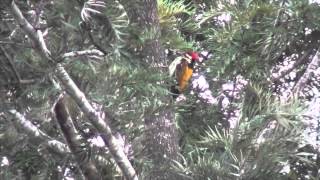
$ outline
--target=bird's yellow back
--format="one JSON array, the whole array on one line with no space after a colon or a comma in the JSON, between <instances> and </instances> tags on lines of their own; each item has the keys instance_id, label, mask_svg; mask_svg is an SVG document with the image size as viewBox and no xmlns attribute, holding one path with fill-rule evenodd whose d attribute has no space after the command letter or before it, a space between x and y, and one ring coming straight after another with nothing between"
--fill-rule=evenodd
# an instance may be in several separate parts
<instances>
[{"instance_id":1,"label":"bird's yellow back","mask_svg":"<svg viewBox=\"0 0 320 180\"><path fill-rule=\"evenodd\" d=\"M181 72L178 78L179 87L179 91L181 92L185 90L188 84L190 79L191 79L193 71L193 69L189 67L187 61L185 62L183 62Z\"/></svg>"}]
</instances>

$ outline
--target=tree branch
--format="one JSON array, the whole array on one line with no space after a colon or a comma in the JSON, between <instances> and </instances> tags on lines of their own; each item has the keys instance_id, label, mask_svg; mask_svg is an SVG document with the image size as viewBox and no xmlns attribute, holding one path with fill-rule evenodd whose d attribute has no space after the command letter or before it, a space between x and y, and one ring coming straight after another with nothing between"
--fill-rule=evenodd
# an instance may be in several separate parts
<instances>
[{"instance_id":1,"label":"tree branch","mask_svg":"<svg viewBox=\"0 0 320 180\"><path fill-rule=\"evenodd\" d=\"M300 65L303 63L304 63L305 59L309 56L312 51L312 49L308 51L304 54L297 60L296 60L292 66L284 71L280 72L280 74L276 76L273 76L271 80L271 82L276 82L278 81L285 76L291 72L295 69Z\"/></svg>"},{"instance_id":2,"label":"tree branch","mask_svg":"<svg viewBox=\"0 0 320 180\"><path fill-rule=\"evenodd\" d=\"M103 57L104 55L104 53L99 50L95 49L90 50L76 51L69 52L64 54L63 57L64 58L76 57L83 56L96 56Z\"/></svg>"},{"instance_id":3,"label":"tree branch","mask_svg":"<svg viewBox=\"0 0 320 180\"><path fill-rule=\"evenodd\" d=\"M292 91L293 94L296 95L303 89L304 89L308 81L313 74L314 72L318 67L320 63L320 53L319 51L320 49L318 49L312 60L308 66L305 72L299 80L294 87Z\"/></svg>"},{"instance_id":4,"label":"tree branch","mask_svg":"<svg viewBox=\"0 0 320 180\"><path fill-rule=\"evenodd\" d=\"M100 117L98 112L96 112L85 96L76 85L64 68L60 63L56 63L55 72L59 80L64 86L67 92L75 101L78 105L81 110L88 118L102 136L105 143L109 149L111 154L127 180L137 180L138 178L135 171L120 145L118 144L117 140L113 135L110 126ZM54 62L50 55L50 52L47 48L45 43L43 39L42 32L39 30L36 31L29 22L25 19L20 10L14 2L13 0L11 4L11 9L15 19L17 22L36 46L36 50L40 53L40 55L44 58L49 62Z\"/></svg>"},{"instance_id":5,"label":"tree branch","mask_svg":"<svg viewBox=\"0 0 320 180\"><path fill-rule=\"evenodd\" d=\"M51 57L50 51L48 50L43 37L41 30L36 30L25 18L17 5L16 5L14 0L12 0L11 7L12 13L14 17L14 18L19 25L25 32L34 44L36 49L40 52L40 55L46 58L49 62L53 62L52 58Z\"/></svg>"},{"instance_id":6,"label":"tree branch","mask_svg":"<svg viewBox=\"0 0 320 180\"><path fill-rule=\"evenodd\" d=\"M62 157L65 157L70 151L67 145L49 136L44 132L40 130L37 126L33 125L31 121L27 119L20 113L13 109L8 111L10 116L12 116L11 122L12 120L13 124L17 130L21 130L24 133L33 138L33 142L37 142L40 144L44 144L44 145L55 153ZM95 154L95 159L98 163L102 165L106 162L108 162L109 161L105 159L106 155L102 155L102 156L97 154L96 156ZM93 143L92 146L96 146Z\"/></svg>"},{"instance_id":7,"label":"tree branch","mask_svg":"<svg viewBox=\"0 0 320 180\"><path fill-rule=\"evenodd\" d=\"M118 143L117 139L113 135L110 126L105 122L110 120L105 120L100 117L98 112L96 112L85 96L76 85L72 80L69 75L62 66L61 64L58 64L56 70L56 74L68 93L75 101L81 110L88 118L95 127L100 134L109 149L111 154L120 168L122 172L128 180L132 179L136 180L138 179L136 175L135 171L132 166L120 145ZM108 119L111 118L107 116L104 118Z\"/></svg>"},{"instance_id":8,"label":"tree branch","mask_svg":"<svg viewBox=\"0 0 320 180\"><path fill-rule=\"evenodd\" d=\"M87 161L83 161L83 153L85 153L81 147L81 142L79 141L78 134L73 124L73 122L69 113L69 111L64 101L64 97L60 97L54 108L57 121L60 126L60 127L68 145L78 165L86 178L86 179L91 180L96 180L100 179L99 174L96 167L92 162L90 159Z\"/></svg>"},{"instance_id":9,"label":"tree branch","mask_svg":"<svg viewBox=\"0 0 320 180\"><path fill-rule=\"evenodd\" d=\"M66 155L64 154L70 152L67 146L63 143L52 138L39 129L28 120L20 113L13 109L11 110L9 110L9 114L13 117L11 120L16 128L19 129L23 130L23 132L36 139L35 140L40 142L44 144L49 148L51 149L56 153L62 156Z\"/></svg>"}]
</instances>

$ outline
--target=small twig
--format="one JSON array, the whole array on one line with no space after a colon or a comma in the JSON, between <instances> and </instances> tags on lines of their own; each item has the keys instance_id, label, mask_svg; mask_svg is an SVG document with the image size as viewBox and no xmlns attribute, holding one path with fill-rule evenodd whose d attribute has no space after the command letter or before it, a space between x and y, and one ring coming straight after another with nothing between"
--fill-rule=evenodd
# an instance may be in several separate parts
<instances>
[{"instance_id":1,"label":"small twig","mask_svg":"<svg viewBox=\"0 0 320 180\"><path fill-rule=\"evenodd\" d=\"M13 29L9 36L9 38L10 40L14 38L13 37L17 34L17 29L20 27L17 27L19 26L15 27L15 29Z\"/></svg>"},{"instance_id":2,"label":"small twig","mask_svg":"<svg viewBox=\"0 0 320 180\"><path fill-rule=\"evenodd\" d=\"M90 50L76 51L74 51L66 53L61 57L66 58L75 57L84 56L94 56L103 57L104 55L104 53L99 50L95 49Z\"/></svg>"}]
</instances>

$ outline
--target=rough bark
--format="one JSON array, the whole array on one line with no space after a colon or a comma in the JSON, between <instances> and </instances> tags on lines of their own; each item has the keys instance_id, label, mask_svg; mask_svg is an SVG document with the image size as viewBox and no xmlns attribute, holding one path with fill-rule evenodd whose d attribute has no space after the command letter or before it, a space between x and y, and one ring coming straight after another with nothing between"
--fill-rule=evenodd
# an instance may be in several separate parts
<instances>
[{"instance_id":1,"label":"rough bark","mask_svg":"<svg viewBox=\"0 0 320 180\"><path fill-rule=\"evenodd\" d=\"M78 134L73 124L73 121L69 113L68 108L65 103L64 98L65 97L61 97L56 104L54 109L57 121L60 127L68 145L79 167L86 179L91 180L97 180L101 179L101 178L96 167L92 161L90 159L86 161L83 161L84 157L82 156L86 156L85 152L84 151L81 147L81 142L79 141Z\"/></svg>"},{"instance_id":2,"label":"rough bark","mask_svg":"<svg viewBox=\"0 0 320 180\"><path fill-rule=\"evenodd\" d=\"M145 145L146 147L146 156L151 159L153 163L149 173L145 178L149 180L161 180L176 179L174 174L171 173L170 169L170 165L172 160L177 160L178 150L177 134L175 125L173 121L174 121L173 113L170 107L162 110L145 119L146 132L145 134L146 138L147 136Z\"/></svg>"},{"instance_id":3,"label":"rough bark","mask_svg":"<svg viewBox=\"0 0 320 180\"><path fill-rule=\"evenodd\" d=\"M135 171L120 145L118 144L117 140L113 135L110 127L105 120L100 117L98 111L97 113L85 96L76 85L64 68L60 63L55 63L56 61L51 56L51 54L47 47L42 34L41 30L37 30L27 21L14 1L12 1L11 6L12 13L16 21L25 32L33 43L35 44L35 49L43 59L44 58L47 62L55 65L55 74L63 85L67 92L75 101L78 105L82 112L84 113L102 136L105 143L109 149L111 154L127 180L137 180L138 178Z\"/></svg>"},{"instance_id":4,"label":"rough bark","mask_svg":"<svg viewBox=\"0 0 320 180\"><path fill-rule=\"evenodd\" d=\"M161 108L155 112L150 116L145 118L145 135L146 139L145 144L146 152L145 156L151 159L152 165L151 170L145 179L156 180L161 180L176 179L173 174L170 173L170 162L177 159L178 149L177 132L174 121L174 113L173 109L170 105L171 96L161 97L166 104L166 107ZM130 1L130 3L124 5L132 21L142 27L143 31L148 31L153 35L151 39L146 40L139 55L153 70L162 73L169 73L162 70L162 67L166 64L165 53L160 41L161 34L158 15L157 4L157 0L140 0L138 1Z\"/></svg>"}]
</instances>

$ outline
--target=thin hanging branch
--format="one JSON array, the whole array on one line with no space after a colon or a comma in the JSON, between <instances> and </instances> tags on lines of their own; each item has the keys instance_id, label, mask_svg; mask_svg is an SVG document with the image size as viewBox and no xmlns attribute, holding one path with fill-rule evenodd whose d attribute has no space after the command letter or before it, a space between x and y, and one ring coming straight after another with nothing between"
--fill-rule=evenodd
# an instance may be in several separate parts
<instances>
[{"instance_id":1,"label":"thin hanging branch","mask_svg":"<svg viewBox=\"0 0 320 180\"><path fill-rule=\"evenodd\" d=\"M102 117L100 117L98 111L97 113L85 96L76 85L64 68L59 62L55 66L55 74L63 85L67 92L75 101L78 105L81 110L88 118L102 136L105 143L109 149L111 154L127 180L137 180L138 178L135 171L130 162L128 158L125 154L122 147L118 144L117 140L113 135L110 127ZM35 50L45 59L49 62L54 62L50 54L50 52L47 48L41 31L34 28L25 18L13 0L11 4L11 9L13 14L16 21L20 26L26 33L31 40L35 45ZM107 120L110 117L106 117Z\"/></svg>"}]
</instances>

